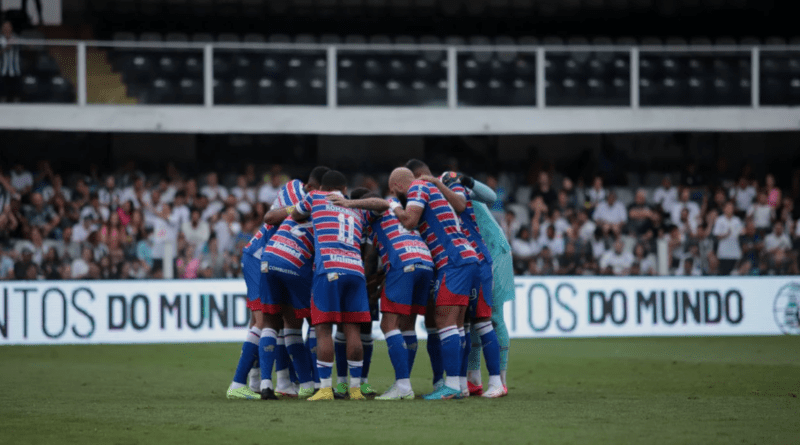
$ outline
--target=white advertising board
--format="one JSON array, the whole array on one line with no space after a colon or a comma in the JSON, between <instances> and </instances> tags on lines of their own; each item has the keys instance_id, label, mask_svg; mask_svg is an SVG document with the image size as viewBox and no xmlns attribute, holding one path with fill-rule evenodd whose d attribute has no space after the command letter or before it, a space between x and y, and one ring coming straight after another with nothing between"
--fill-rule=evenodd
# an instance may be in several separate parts
<instances>
[{"instance_id":1,"label":"white advertising board","mask_svg":"<svg viewBox=\"0 0 800 445\"><path fill-rule=\"evenodd\" d=\"M518 277L516 281L516 300L505 304L505 319L511 338L639 336L770 335L800 334L800 277L709 277L687 278ZM249 319L246 307L246 290L243 280L163 280L159 281L70 281L0 282L0 345L27 344L158 343L243 341ZM421 320L417 326L421 338L426 336Z\"/></svg>"}]
</instances>

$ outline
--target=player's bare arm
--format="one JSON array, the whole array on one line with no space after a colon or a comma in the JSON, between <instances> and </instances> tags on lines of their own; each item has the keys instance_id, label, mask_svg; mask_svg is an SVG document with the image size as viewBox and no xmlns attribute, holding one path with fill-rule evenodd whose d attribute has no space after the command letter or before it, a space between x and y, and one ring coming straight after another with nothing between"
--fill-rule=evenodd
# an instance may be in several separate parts
<instances>
[{"instance_id":1,"label":"player's bare arm","mask_svg":"<svg viewBox=\"0 0 800 445\"><path fill-rule=\"evenodd\" d=\"M301 222L306 221L310 218L310 214L306 214L302 213L295 208L293 208L292 211L291 216L294 221Z\"/></svg>"},{"instance_id":2,"label":"player's bare arm","mask_svg":"<svg viewBox=\"0 0 800 445\"><path fill-rule=\"evenodd\" d=\"M272 209L267 212L264 217L264 222L268 224L276 226L281 224L288 216L292 214L294 210L294 206L287 206L289 207L278 208Z\"/></svg>"},{"instance_id":3,"label":"player's bare arm","mask_svg":"<svg viewBox=\"0 0 800 445\"><path fill-rule=\"evenodd\" d=\"M331 194L326 198L332 203L340 207L361 209L380 213L384 212L390 208L389 202L381 198L369 198L353 200L348 199L336 194Z\"/></svg>"},{"instance_id":4,"label":"player's bare arm","mask_svg":"<svg viewBox=\"0 0 800 445\"><path fill-rule=\"evenodd\" d=\"M437 178L428 175L424 175L419 178L435 184L453 208L457 214L462 213L466 208L467 203L464 197L456 193L448 187L441 181Z\"/></svg>"},{"instance_id":5,"label":"player's bare arm","mask_svg":"<svg viewBox=\"0 0 800 445\"><path fill-rule=\"evenodd\" d=\"M424 208L417 206L410 206L404 209L400 204L395 203L395 205L391 207L395 215L406 230L415 230L419 224L419 221L422 215Z\"/></svg>"}]
</instances>

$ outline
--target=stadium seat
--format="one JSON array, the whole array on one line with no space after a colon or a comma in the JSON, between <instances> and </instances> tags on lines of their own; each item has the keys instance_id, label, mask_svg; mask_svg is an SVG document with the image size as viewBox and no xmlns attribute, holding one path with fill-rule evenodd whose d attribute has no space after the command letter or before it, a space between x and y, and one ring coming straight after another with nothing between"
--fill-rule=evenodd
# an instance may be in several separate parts
<instances>
[{"instance_id":1,"label":"stadium seat","mask_svg":"<svg viewBox=\"0 0 800 445\"><path fill-rule=\"evenodd\" d=\"M180 103L189 105L194 104L202 104L204 101L204 92L202 83L192 78L183 78L178 82L179 89Z\"/></svg>"}]
</instances>

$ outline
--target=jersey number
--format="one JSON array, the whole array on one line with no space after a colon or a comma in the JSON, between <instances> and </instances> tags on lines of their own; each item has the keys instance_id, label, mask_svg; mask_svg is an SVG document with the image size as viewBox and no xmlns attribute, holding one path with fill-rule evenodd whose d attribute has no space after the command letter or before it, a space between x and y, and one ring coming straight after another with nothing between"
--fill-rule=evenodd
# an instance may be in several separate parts
<instances>
[{"instance_id":1,"label":"jersey number","mask_svg":"<svg viewBox=\"0 0 800 445\"><path fill-rule=\"evenodd\" d=\"M355 221L353 216L347 216L347 217L343 214L339 214L338 217L339 226L338 230L337 241L349 244L353 244L354 240Z\"/></svg>"}]
</instances>

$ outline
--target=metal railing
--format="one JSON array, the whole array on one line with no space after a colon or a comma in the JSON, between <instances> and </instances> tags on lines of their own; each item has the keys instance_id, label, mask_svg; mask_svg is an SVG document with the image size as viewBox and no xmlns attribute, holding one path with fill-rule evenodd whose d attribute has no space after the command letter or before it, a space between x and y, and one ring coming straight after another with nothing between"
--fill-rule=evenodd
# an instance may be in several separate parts
<instances>
[{"instance_id":1,"label":"metal railing","mask_svg":"<svg viewBox=\"0 0 800 445\"><path fill-rule=\"evenodd\" d=\"M640 65L642 56L676 54L683 56L694 54L706 57L719 54L749 56L750 64L750 107L761 107L760 88L761 60L764 52L775 52L800 53L800 46L780 45L747 46L699 45L665 46L597 46L593 45L489 46L422 44L334 44L236 43L146 42L48 40L31 40L19 39L15 42L22 47L74 47L76 51L76 105L87 106L87 48L97 48L119 50L158 50L169 51L191 50L203 54L203 107L214 107L214 53L234 50L253 51L269 51L324 52L326 60L326 106L333 109L339 106L337 91L339 68L337 61L341 53L373 53L442 52L446 61L447 107L453 109L464 106L459 101L459 89L458 56L465 53L474 54L481 52L527 54L535 54L535 108L542 109L548 107L546 66L548 55L570 53L599 53L608 52L628 54L629 98L628 108L636 109L641 106Z\"/></svg>"}]
</instances>

